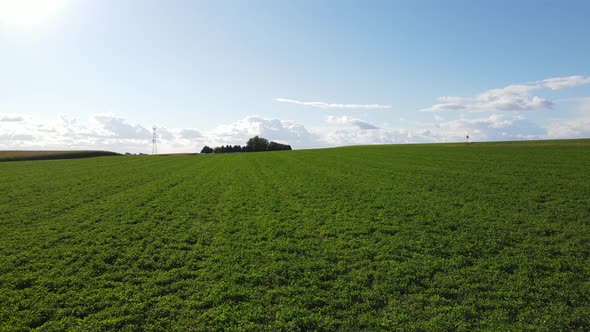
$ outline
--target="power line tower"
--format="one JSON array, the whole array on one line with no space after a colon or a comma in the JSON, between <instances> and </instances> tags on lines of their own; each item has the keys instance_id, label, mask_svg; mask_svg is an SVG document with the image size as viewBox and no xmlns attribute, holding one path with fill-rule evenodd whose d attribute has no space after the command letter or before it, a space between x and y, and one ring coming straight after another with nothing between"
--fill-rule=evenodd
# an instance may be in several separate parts
<instances>
[{"instance_id":1,"label":"power line tower","mask_svg":"<svg viewBox=\"0 0 590 332\"><path fill-rule=\"evenodd\" d=\"M154 155L158 154L157 147L157 135L156 131L157 129L155 126L151 129L153 129L152 148L152 155Z\"/></svg>"}]
</instances>

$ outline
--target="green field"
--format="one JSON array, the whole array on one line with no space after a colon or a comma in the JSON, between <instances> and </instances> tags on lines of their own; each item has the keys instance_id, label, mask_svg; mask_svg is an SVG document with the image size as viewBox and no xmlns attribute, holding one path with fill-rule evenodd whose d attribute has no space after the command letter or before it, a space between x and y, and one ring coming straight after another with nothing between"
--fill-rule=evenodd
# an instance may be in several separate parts
<instances>
[{"instance_id":1,"label":"green field","mask_svg":"<svg viewBox=\"0 0 590 332\"><path fill-rule=\"evenodd\" d=\"M196 156L120 157L0 163L0 331L51 330L200 331L355 330L403 330L588 331L590 324L590 140L546 142L367 146L314 150Z\"/></svg>"}]
</instances>

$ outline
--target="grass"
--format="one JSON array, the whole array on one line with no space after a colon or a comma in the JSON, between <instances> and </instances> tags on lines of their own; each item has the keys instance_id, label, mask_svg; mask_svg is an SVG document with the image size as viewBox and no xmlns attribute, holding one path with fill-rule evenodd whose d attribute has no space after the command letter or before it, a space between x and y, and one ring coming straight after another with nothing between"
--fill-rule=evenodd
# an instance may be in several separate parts
<instances>
[{"instance_id":1,"label":"grass","mask_svg":"<svg viewBox=\"0 0 590 332\"><path fill-rule=\"evenodd\" d=\"M474 144L373 146L297 151L197 156L102 158L4 163L0 167L0 331L43 330L209 331L344 330L424 331L429 330L481 330L582 331L590 329L590 140L571 141Z\"/></svg>"},{"instance_id":2,"label":"grass","mask_svg":"<svg viewBox=\"0 0 590 332\"><path fill-rule=\"evenodd\" d=\"M17 151L5 150L0 152L0 161L12 161L35 160L67 159L83 158L105 156L114 156L119 154L107 151L87 151L83 150L77 151L47 151L43 150L39 151L29 150L19 150Z\"/></svg>"}]
</instances>

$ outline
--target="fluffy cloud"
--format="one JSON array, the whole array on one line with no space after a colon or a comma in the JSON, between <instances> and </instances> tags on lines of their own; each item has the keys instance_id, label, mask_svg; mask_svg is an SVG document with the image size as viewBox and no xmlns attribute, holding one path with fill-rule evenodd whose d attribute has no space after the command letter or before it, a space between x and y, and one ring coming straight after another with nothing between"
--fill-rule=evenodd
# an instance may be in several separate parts
<instances>
[{"instance_id":1,"label":"fluffy cloud","mask_svg":"<svg viewBox=\"0 0 590 332\"><path fill-rule=\"evenodd\" d=\"M439 103L422 110L432 112L454 110L463 110L472 112L493 111L523 111L549 109L553 108L553 102L538 96L530 96L534 91L546 89L556 90L564 88L573 87L590 83L590 77L582 76L571 76L567 77L550 78L528 84L514 85L510 85L503 88L488 90L474 97L467 98L461 97L442 97L438 98Z\"/></svg>"},{"instance_id":2,"label":"fluffy cloud","mask_svg":"<svg viewBox=\"0 0 590 332\"><path fill-rule=\"evenodd\" d=\"M439 141L429 129L407 129L385 128L370 130L364 130L357 128L318 128L313 130L319 138L318 146L331 146L354 145L384 144L405 143L435 142Z\"/></svg>"},{"instance_id":3,"label":"fluffy cloud","mask_svg":"<svg viewBox=\"0 0 590 332\"><path fill-rule=\"evenodd\" d=\"M0 122L0 149L102 149L120 152L151 152L152 129L108 113L94 115L87 121L61 116L57 117L54 121L44 122L34 120L17 122ZM158 128L158 138L159 150L166 153L199 151L203 145L244 144L248 138L257 135L279 142L288 143L297 148L314 147L319 140L302 125L291 121L250 116L233 123L222 125L203 133L193 128Z\"/></svg>"},{"instance_id":4,"label":"fluffy cloud","mask_svg":"<svg viewBox=\"0 0 590 332\"><path fill-rule=\"evenodd\" d=\"M5 141L11 141L16 142L29 141L34 139L35 137L32 135L21 133L17 133L11 132L13 133L7 132L3 132L1 133L0 134L0 140Z\"/></svg>"},{"instance_id":5,"label":"fluffy cloud","mask_svg":"<svg viewBox=\"0 0 590 332\"><path fill-rule=\"evenodd\" d=\"M378 127L368 122L355 118L354 118L347 116L329 116L328 115L327 120L329 123L355 126L360 129L365 130L369 130L378 129Z\"/></svg>"},{"instance_id":6,"label":"fluffy cloud","mask_svg":"<svg viewBox=\"0 0 590 332\"><path fill-rule=\"evenodd\" d=\"M388 109L392 107L388 105L374 104L345 104L337 103L315 102L308 102L289 99L280 98L276 98L275 101L294 104L313 107L325 109L362 109L366 110L371 109Z\"/></svg>"},{"instance_id":7,"label":"fluffy cloud","mask_svg":"<svg viewBox=\"0 0 590 332\"><path fill-rule=\"evenodd\" d=\"M268 139L282 143L288 143L297 148L308 147L312 147L316 139L303 125L292 121L274 119L270 119L254 116L250 116L230 124L219 126L212 130L206 133L207 138L209 143L213 145L230 144L243 144L248 138L259 135Z\"/></svg>"},{"instance_id":8,"label":"fluffy cloud","mask_svg":"<svg viewBox=\"0 0 590 332\"><path fill-rule=\"evenodd\" d=\"M189 139L187 140L201 138L203 137L201 133L198 130L194 129L180 129L178 135L180 138L185 139Z\"/></svg>"},{"instance_id":9,"label":"fluffy cloud","mask_svg":"<svg viewBox=\"0 0 590 332\"><path fill-rule=\"evenodd\" d=\"M44 122L29 119L25 121L8 123L0 121L0 130L2 134L0 138L0 149L93 149L110 150L120 152L150 152L151 130L138 124L130 123L126 120L108 113L94 115L89 120L83 122L78 119L61 116L52 121ZM177 146L178 134L163 127L160 131L160 143L173 149Z\"/></svg>"},{"instance_id":10,"label":"fluffy cloud","mask_svg":"<svg viewBox=\"0 0 590 332\"><path fill-rule=\"evenodd\" d=\"M0 122L21 122L25 120L25 118L23 115L11 113L0 113Z\"/></svg>"},{"instance_id":11,"label":"fluffy cloud","mask_svg":"<svg viewBox=\"0 0 590 332\"><path fill-rule=\"evenodd\" d=\"M475 141L511 140L556 138L571 138L590 137L590 105L586 108L580 108L575 117L556 121L549 127L545 128L529 121L523 116L512 113L497 113L481 117L468 117L446 120L439 116L435 116L434 122L407 128L378 127L365 121L347 116L327 117L328 123L338 126L307 128L302 124L292 121L252 116L202 132L192 128L158 128L159 136L159 152L164 153L187 152L198 152L205 144L213 146L232 144L244 144L249 137L259 135L271 140L292 145L295 149L364 144L418 143L463 141L468 134ZM150 152L152 135L151 129L110 114L98 114L85 121L61 116L52 121L42 123L33 119L17 122L0 122L0 149L95 149L122 152Z\"/></svg>"},{"instance_id":12,"label":"fluffy cloud","mask_svg":"<svg viewBox=\"0 0 590 332\"><path fill-rule=\"evenodd\" d=\"M578 98L572 101L578 105L575 108L577 112L571 117L567 119L562 119L554 121L548 132L548 136L552 138L586 138L590 137L590 100L589 96L584 98Z\"/></svg>"},{"instance_id":13,"label":"fluffy cloud","mask_svg":"<svg viewBox=\"0 0 590 332\"><path fill-rule=\"evenodd\" d=\"M152 131L149 129L137 124L132 124L128 123L124 118L117 117L110 113L106 113L104 114L96 114L93 118L99 125L101 129L109 133L109 136L118 138L123 139L144 139L152 134Z\"/></svg>"},{"instance_id":14,"label":"fluffy cloud","mask_svg":"<svg viewBox=\"0 0 590 332\"><path fill-rule=\"evenodd\" d=\"M541 139L547 137L547 130L527 120L522 116L507 116L504 114L493 114L487 117L477 118L464 118L438 123L435 127L434 132L444 141L459 141L464 139L466 135L470 135L474 139L481 141L512 140L535 139Z\"/></svg>"},{"instance_id":15,"label":"fluffy cloud","mask_svg":"<svg viewBox=\"0 0 590 332\"><path fill-rule=\"evenodd\" d=\"M380 128L373 130L362 130L358 128L340 128L336 129L330 128L315 129L314 131L321 140L322 145L330 146L364 144L420 143L449 142L463 141L466 135L470 135L474 140L481 141L506 140L539 139L547 137L547 130L527 120L521 116L507 116L503 114L493 114L487 117L458 119L430 124L417 128Z\"/></svg>"},{"instance_id":16,"label":"fluffy cloud","mask_svg":"<svg viewBox=\"0 0 590 332\"><path fill-rule=\"evenodd\" d=\"M590 137L590 116L586 116L571 120L561 121L554 124L548 131L548 137L553 138L586 138Z\"/></svg>"}]
</instances>

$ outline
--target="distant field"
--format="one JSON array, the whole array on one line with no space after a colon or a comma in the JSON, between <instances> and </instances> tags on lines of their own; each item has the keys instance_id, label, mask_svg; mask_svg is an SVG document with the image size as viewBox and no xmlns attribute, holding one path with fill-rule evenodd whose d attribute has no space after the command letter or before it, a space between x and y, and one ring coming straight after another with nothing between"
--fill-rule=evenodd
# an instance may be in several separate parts
<instances>
[{"instance_id":1,"label":"distant field","mask_svg":"<svg viewBox=\"0 0 590 332\"><path fill-rule=\"evenodd\" d=\"M212 331L231 330L268 331L344 331L365 330L434 331L438 330L547 331L585 331L590 330L590 140L528 143L488 143L437 145L392 145L242 154L88 159L0 163L0 331L43 330Z\"/></svg>"},{"instance_id":2,"label":"distant field","mask_svg":"<svg viewBox=\"0 0 590 332\"><path fill-rule=\"evenodd\" d=\"M0 161L11 161L34 160L64 159L71 159L104 156L109 156L120 155L116 153L107 151L27 151L23 150L17 151L0 151Z\"/></svg>"}]
</instances>

